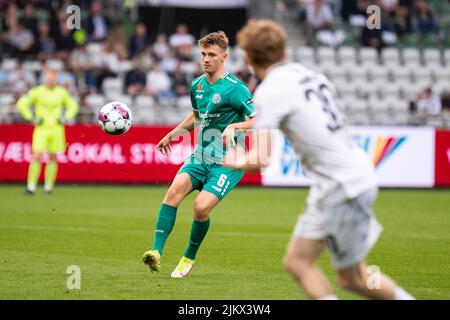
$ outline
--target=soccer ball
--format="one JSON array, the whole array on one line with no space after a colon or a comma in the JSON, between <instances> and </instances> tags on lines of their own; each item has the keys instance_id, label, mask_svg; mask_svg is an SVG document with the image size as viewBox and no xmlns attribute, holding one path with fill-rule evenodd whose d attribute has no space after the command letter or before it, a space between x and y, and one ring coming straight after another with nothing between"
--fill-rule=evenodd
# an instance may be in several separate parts
<instances>
[{"instance_id":1,"label":"soccer ball","mask_svg":"<svg viewBox=\"0 0 450 320\"><path fill-rule=\"evenodd\" d=\"M126 133L130 128L132 124L132 114L128 106L124 103L115 101L105 104L101 109L98 114L98 122L103 131L111 135L120 135Z\"/></svg>"}]
</instances>

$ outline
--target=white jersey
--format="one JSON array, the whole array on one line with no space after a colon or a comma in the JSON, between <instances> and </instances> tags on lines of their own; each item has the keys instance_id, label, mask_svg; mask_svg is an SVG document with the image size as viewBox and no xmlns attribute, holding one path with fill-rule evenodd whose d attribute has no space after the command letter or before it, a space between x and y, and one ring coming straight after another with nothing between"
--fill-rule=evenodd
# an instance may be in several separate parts
<instances>
[{"instance_id":1,"label":"white jersey","mask_svg":"<svg viewBox=\"0 0 450 320\"><path fill-rule=\"evenodd\" d=\"M354 143L345 125L343 116L338 107L335 88L325 76L296 63L285 63L272 66L254 94L254 101L256 110L255 129L280 129L288 137L306 172L313 182L308 199L308 204L329 205L354 198L376 185L376 179L372 162L364 151Z\"/></svg>"}]
</instances>

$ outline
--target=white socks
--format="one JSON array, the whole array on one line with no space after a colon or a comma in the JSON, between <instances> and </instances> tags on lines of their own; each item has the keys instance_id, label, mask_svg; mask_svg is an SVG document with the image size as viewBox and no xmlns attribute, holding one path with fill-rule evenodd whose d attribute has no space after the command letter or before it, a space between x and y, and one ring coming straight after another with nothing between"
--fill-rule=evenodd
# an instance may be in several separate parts
<instances>
[{"instance_id":1,"label":"white socks","mask_svg":"<svg viewBox=\"0 0 450 320\"><path fill-rule=\"evenodd\" d=\"M396 287L395 291L395 295L394 299L397 300L414 300L416 299L412 296L402 288L400 287Z\"/></svg>"}]
</instances>

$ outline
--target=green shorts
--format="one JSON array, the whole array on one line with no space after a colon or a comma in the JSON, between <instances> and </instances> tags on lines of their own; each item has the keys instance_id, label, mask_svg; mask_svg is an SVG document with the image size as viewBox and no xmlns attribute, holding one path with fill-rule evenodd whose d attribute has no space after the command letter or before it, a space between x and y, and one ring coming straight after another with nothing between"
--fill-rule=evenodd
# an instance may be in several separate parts
<instances>
[{"instance_id":1,"label":"green shorts","mask_svg":"<svg viewBox=\"0 0 450 320\"><path fill-rule=\"evenodd\" d=\"M54 154L66 151L66 147L65 130L63 126L59 125L58 126L46 127L40 126L36 126L33 132L32 143L32 151L40 153L48 152Z\"/></svg>"},{"instance_id":2,"label":"green shorts","mask_svg":"<svg viewBox=\"0 0 450 320\"><path fill-rule=\"evenodd\" d=\"M227 168L215 163L204 163L198 160L200 159L193 153L180 169L177 174L181 173L185 173L189 174L191 180L192 186L194 190L205 190L215 195L220 201L239 183L245 173L240 170L235 170Z\"/></svg>"}]
</instances>

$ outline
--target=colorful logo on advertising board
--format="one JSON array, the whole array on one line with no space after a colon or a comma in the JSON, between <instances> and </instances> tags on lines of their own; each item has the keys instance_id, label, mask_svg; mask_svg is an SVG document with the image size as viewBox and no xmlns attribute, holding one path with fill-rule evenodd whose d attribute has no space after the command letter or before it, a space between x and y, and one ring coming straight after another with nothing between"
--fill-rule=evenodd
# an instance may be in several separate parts
<instances>
[{"instance_id":1,"label":"colorful logo on advertising board","mask_svg":"<svg viewBox=\"0 0 450 320\"><path fill-rule=\"evenodd\" d=\"M353 139L357 145L361 147L372 159L375 168L377 168L394 154L407 139L406 136L395 137L391 136L386 137L380 136L358 135L354 135ZM303 169L291 144L288 139L284 136L282 147L281 166L281 170L283 175L293 174L297 176L307 176Z\"/></svg>"}]
</instances>

